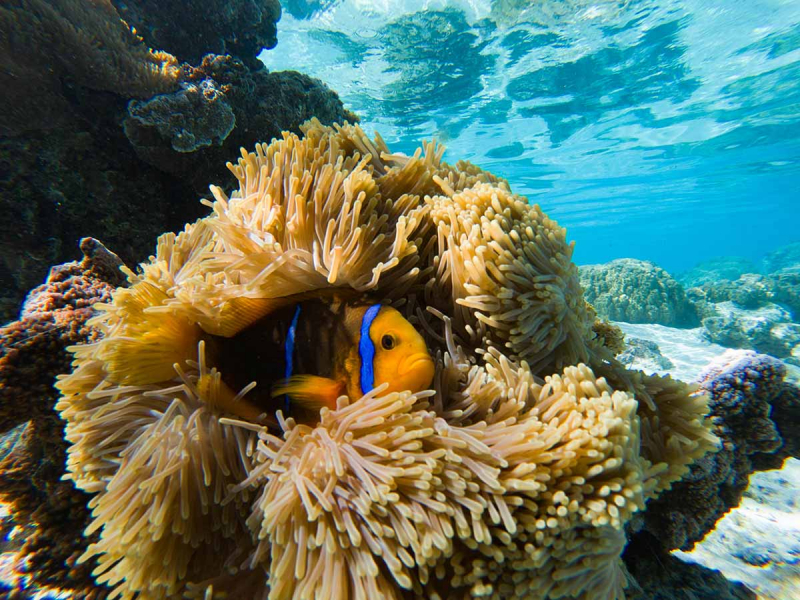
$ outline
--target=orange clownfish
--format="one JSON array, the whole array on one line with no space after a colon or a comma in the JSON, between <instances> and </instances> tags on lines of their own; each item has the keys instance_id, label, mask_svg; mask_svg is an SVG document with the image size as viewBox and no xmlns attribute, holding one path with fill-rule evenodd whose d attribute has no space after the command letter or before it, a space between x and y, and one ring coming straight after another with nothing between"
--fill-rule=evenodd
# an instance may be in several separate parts
<instances>
[{"instance_id":1,"label":"orange clownfish","mask_svg":"<svg viewBox=\"0 0 800 600\"><path fill-rule=\"evenodd\" d=\"M316 412L324 406L335 410L337 397L345 395L354 401L382 384L389 384L386 392L399 391L419 392L430 387L434 376L434 362L421 335L396 309L385 305L311 300L276 311L232 338L216 338L216 363L226 384L232 389L239 389L251 381L256 380L258 393L248 395L248 400L262 407L278 399L285 413L292 412L293 406Z\"/></svg>"}]
</instances>

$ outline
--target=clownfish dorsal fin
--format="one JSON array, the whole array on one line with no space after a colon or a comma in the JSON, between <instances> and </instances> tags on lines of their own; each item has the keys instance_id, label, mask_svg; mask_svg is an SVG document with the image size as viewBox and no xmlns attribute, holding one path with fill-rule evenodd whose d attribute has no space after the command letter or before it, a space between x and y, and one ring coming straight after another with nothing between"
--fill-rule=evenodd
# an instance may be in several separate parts
<instances>
[{"instance_id":1,"label":"clownfish dorsal fin","mask_svg":"<svg viewBox=\"0 0 800 600\"><path fill-rule=\"evenodd\" d=\"M361 294L355 290L343 288L323 288L292 294L287 296L272 298L236 298L226 301L213 319L206 319L199 323L201 327L206 333L228 338L233 337L257 321L266 316L289 306L298 304L310 300L322 300L337 303L343 303Z\"/></svg>"},{"instance_id":2,"label":"clownfish dorsal fin","mask_svg":"<svg viewBox=\"0 0 800 600\"><path fill-rule=\"evenodd\" d=\"M303 408L311 410L320 410L324 405L332 410L336 410L336 399L345 393L345 384L328 378L311 375L296 375L291 377L277 381L272 387L271 393L273 397L284 395L288 396L294 403Z\"/></svg>"}]
</instances>

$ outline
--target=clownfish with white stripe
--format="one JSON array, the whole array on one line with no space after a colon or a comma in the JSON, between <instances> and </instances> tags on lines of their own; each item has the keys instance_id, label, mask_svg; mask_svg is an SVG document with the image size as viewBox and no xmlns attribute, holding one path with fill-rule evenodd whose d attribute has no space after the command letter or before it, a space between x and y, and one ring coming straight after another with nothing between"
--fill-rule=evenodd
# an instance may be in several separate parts
<instances>
[{"instance_id":1,"label":"clownfish with white stripe","mask_svg":"<svg viewBox=\"0 0 800 600\"><path fill-rule=\"evenodd\" d=\"M434 375L434 362L421 335L396 309L385 305L337 301L309 300L275 311L231 338L215 338L210 345L214 355L213 363L217 366L228 389L240 389L254 380L257 385L247 398L221 407L247 418L267 411L267 407L284 409L285 414L294 414L296 410L318 412L323 406L335 410L337 398L345 394L353 401L383 384L389 384L385 392L408 391L414 393L430 388Z\"/></svg>"}]
</instances>

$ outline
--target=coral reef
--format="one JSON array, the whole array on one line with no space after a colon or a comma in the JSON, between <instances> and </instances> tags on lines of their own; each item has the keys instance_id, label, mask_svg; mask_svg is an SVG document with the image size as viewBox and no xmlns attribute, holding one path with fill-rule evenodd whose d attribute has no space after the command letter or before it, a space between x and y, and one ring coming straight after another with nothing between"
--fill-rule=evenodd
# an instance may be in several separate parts
<instances>
[{"instance_id":1,"label":"coral reef","mask_svg":"<svg viewBox=\"0 0 800 600\"><path fill-rule=\"evenodd\" d=\"M79 237L95 235L110 245L129 263L139 262L149 254L152 239L161 232L176 229L201 214L196 201L210 180L224 178L224 163L241 148L278 135L284 130L299 132L300 124L314 115L326 123L356 118L344 110L338 96L320 82L296 73L269 73L255 60L256 46L274 44L274 22L278 17L277 2L219 3L213 7L228 17L218 22L207 18L189 21L184 18L147 25L138 21L146 12L137 12L136 26L144 32L171 37L171 29L188 35L182 24L216 29L217 41L227 48L234 36L241 45L242 58L206 56L196 68L162 52L151 51L123 21L109 0L21 0L0 6L0 56L5 64L0 76L4 91L0 99L0 208L7 217L0 228L0 323L15 319L25 292L42 281L50 265L77 258L74 248ZM207 43L209 51L218 45L209 41L210 30L192 38L198 48ZM123 13L158 3L118 3ZM153 19L178 9L175 3L161 3L164 11L155 10ZM191 10L211 11L207 4L191 3ZM235 29L219 29L221 21L236 25Z\"/></svg>"},{"instance_id":2,"label":"coral reef","mask_svg":"<svg viewBox=\"0 0 800 600\"><path fill-rule=\"evenodd\" d=\"M762 261L762 268L764 273L774 273L792 269L800 266L800 242L794 242L781 247L774 251L767 254Z\"/></svg>"},{"instance_id":3,"label":"coral reef","mask_svg":"<svg viewBox=\"0 0 800 600\"><path fill-rule=\"evenodd\" d=\"M702 324L709 339L716 343L730 347L752 349L786 359L795 364L800 364L800 326L797 321L800 314L800 272L791 267L764 275L753 273L742 274L738 278L703 281L701 285L687 290L687 296L702 319Z\"/></svg>"},{"instance_id":4,"label":"coral reef","mask_svg":"<svg viewBox=\"0 0 800 600\"><path fill-rule=\"evenodd\" d=\"M601 317L613 320L634 323L653 323L678 327L692 327L698 325L698 317L693 307L686 297L683 287L664 270L649 262L632 259L618 259L606 264L582 266L580 270L581 283L587 302L591 303Z\"/></svg>"},{"instance_id":5,"label":"coral reef","mask_svg":"<svg viewBox=\"0 0 800 600\"><path fill-rule=\"evenodd\" d=\"M18 0L0 7L0 26L4 34L0 39L0 55L4 68L0 73L0 83L4 90L0 120L0 136L60 123L46 121L62 114L65 103L62 87L70 83L95 90L110 91L123 96L145 98L177 88L180 71L176 58L164 52L152 52L124 23L109 0L86 2L79 0Z\"/></svg>"},{"instance_id":6,"label":"coral reef","mask_svg":"<svg viewBox=\"0 0 800 600\"><path fill-rule=\"evenodd\" d=\"M731 301L740 307L748 309L758 308L774 300L776 293L776 287L773 281L767 276L752 273L741 275L738 279L707 282L697 291L698 297L695 301L702 299L708 302L715 303L727 301Z\"/></svg>"},{"instance_id":7,"label":"coral reef","mask_svg":"<svg viewBox=\"0 0 800 600\"><path fill-rule=\"evenodd\" d=\"M734 281L744 274L752 274L759 273L760 269L751 261L743 257L731 256L726 256L715 258L699 263L691 269L674 277L686 288L698 287L708 283L716 283L726 281Z\"/></svg>"},{"instance_id":8,"label":"coral reef","mask_svg":"<svg viewBox=\"0 0 800 600\"><path fill-rule=\"evenodd\" d=\"M714 303L729 301L744 309L754 309L766 307L773 303L781 304L791 312L795 322L800 316L800 270L788 269L767 275L745 274L734 280L728 281L706 282L701 286L687 290L687 296L696 306L699 314L703 316L715 316Z\"/></svg>"},{"instance_id":9,"label":"coral reef","mask_svg":"<svg viewBox=\"0 0 800 600\"><path fill-rule=\"evenodd\" d=\"M689 549L712 529L719 518L739 503L751 472L758 469L779 467L786 457L798 455L796 437L800 412L800 394L795 387L784 383L785 368L781 362L769 356L745 351L729 351L702 376L701 385L711 396L710 406L715 423L715 432L722 442L721 450L697 461L691 468L690 474L649 505L644 515L644 529L656 538L665 550Z\"/></svg>"},{"instance_id":10,"label":"coral reef","mask_svg":"<svg viewBox=\"0 0 800 600\"><path fill-rule=\"evenodd\" d=\"M56 406L67 422L69 478L92 497L90 534L98 535L81 560L96 558L98 579L124 598L190 596L368 598L401 597L410 592L428 597L622 598L627 579L620 557L626 542L625 526L646 502L667 490L717 443L706 420L707 398L679 381L625 371L593 332L594 314L584 302L564 230L511 191L507 183L467 163L442 163L442 149L427 143L412 157L391 153L379 137L370 141L357 126L328 128L315 121L304 126L304 137L288 134L229 165L240 186L230 196L214 186L211 215L160 238L156 252L90 323L105 335L95 343L76 348L73 370L57 382L63 396ZM353 402L340 397L336 410L322 409L317 423L277 413L277 427L220 410L221 376L205 346L216 336L233 336L268 314L278 299L331 289L346 290L392 303L420 328L438 359L434 390L414 394L373 391Z\"/></svg>"},{"instance_id":11,"label":"coral reef","mask_svg":"<svg viewBox=\"0 0 800 600\"><path fill-rule=\"evenodd\" d=\"M784 358L790 357L800 362L800 324L792 322L791 313L779 305L770 303L754 309L744 309L727 300L713 305L714 315L704 318L702 322L707 336L712 342L729 347L754 349L759 352L768 353L774 356Z\"/></svg>"},{"instance_id":12,"label":"coral reef","mask_svg":"<svg viewBox=\"0 0 800 600\"><path fill-rule=\"evenodd\" d=\"M196 64L208 53L234 56L253 68L259 68L257 57L261 50L273 48L277 43L277 22L282 14L279 0L219 0L205 1L193 0L177 3L154 0L111 0L127 23L135 27L137 31L151 47L162 48L174 54L182 61Z\"/></svg>"},{"instance_id":13,"label":"coral reef","mask_svg":"<svg viewBox=\"0 0 800 600\"><path fill-rule=\"evenodd\" d=\"M113 288L122 282L119 259L93 238L85 238L80 244L85 259L52 268L46 283L33 290L26 301L20 320L0 329L0 432L4 447L0 454L0 500L9 503L12 516L16 524L32 528L20 549L21 567L29 576L33 585L65 587L71 589L92 589L91 563L80 565L76 563L86 543L81 533L88 521L87 496L62 479L66 450L63 434L63 423L53 410L57 394L53 386L56 376L69 367L70 359L65 347L78 343L97 340L98 331L87 324L96 302L110 300Z\"/></svg>"}]
</instances>

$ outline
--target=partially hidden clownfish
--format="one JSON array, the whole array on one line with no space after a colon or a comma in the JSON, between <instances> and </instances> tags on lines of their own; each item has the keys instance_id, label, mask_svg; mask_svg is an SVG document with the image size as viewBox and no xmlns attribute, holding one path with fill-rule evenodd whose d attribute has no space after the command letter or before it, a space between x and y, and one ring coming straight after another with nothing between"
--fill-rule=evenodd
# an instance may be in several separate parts
<instances>
[{"instance_id":1,"label":"partially hidden clownfish","mask_svg":"<svg viewBox=\"0 0 800 600\"><path fill-rule=\"evenodd\" d=\"M353 401L383 384L387 384L386 393L398 391L418 392L430 388L434 375L434 362L421 335L396 309L385 305L337 301L309 300L277 310L231 338L216 337L209 345L213 354L213 363L220 372L228 395L253 381L257 384L246 400L223 401L221 408L247 418L267 411L267 407L292 414L297 410L318 412L323 406L335 410L337 398L345 394Z\"/></svg>"}]
</instances>

